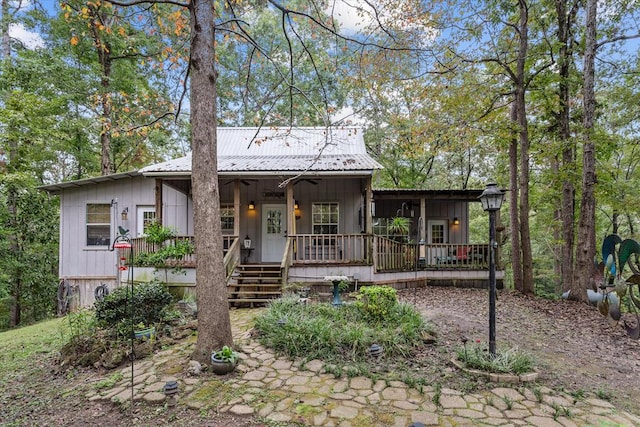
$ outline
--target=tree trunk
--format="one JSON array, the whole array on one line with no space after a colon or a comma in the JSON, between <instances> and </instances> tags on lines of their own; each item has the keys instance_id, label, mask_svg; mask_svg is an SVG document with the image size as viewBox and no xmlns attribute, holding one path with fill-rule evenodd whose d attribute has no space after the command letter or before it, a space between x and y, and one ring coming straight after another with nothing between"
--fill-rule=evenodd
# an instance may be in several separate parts
<instances>
[{"instance_id":1,"label":"tree trunk","mask_svg":"<svg viewBox=\"0 0 640 427\"><path fill-rule=\"evenodd\" d=\"M529 142L525 95L526 91L525 72L525 66L528 49L528 6L525 0L519 0L519 48L516 73L515 102L518 128L519 132L520 156L520 202L519 207L520 229L520 240L522 259L522 292L526 294L534 293L532 252L531 245L529 219Z\"/></svg>"},{"instance_id":2,"label":"tree trunk","mask_svg":"<svg viewBox=\"0 0 640 427\"><path fill-rule=\"evenodd\" d=\"M578 229L576 256L575 279L572 285L570 297L576 300L587 301L586 289L595 287L593 276L595 249L595 186L596 182L595 143L593 139L593 132L596 100L594 87L595 69L597 0L587 0L586 23L586 37L584 62L583 102L584 116L583 123L584 131L582 191Z\"/></svg>"},{"instance_id":3,"label":"tree trunk","mask_svg":"<svg viewBox=\"0 0 640 427\"><path fill-rule=\"evenodd\" d=\"M520 240L520 236L519 232L520 228L518 212L519 187L518 178L518 141L516 136L514 135L511 141L509 149L510 179L510 190L509 194L510 204L511 251L512 269L513 274L514 288L519 291L523 291L522 278L522 272ZM511 106L510 115L511 122L517 122L517 116L515 100Z\"/></svg>"},{"instance_id":4,"label":"tree trunk","mask_svg":"<svg viewBox=\"0 0 640 427\"><path fill-rule=\"evenodd\" d=\"M192 175L194 214L195 249L197 262L196 283L198 310L198 336L193 358L202 363L210 363L210 354L225 345L232 345L232 338L223 261L223 247L220 215L218 175L217 171L216 110L216 84L214 34L214 0L193 0L190 4L191 48L191 82L190 93L192 148Z\"/></svg>"},{"instance_id":5,"label":"tree trunk","mask_svg":"<svg viewBox=\"0 0 640 427\"><path fill-rule=\"evenodd\" d=\"M558 125L558 134L562 147L562 169L563 173L561 210L562 236L562 246L560 259L561 289L565 291L569 289L573 280L575 203L575 189L572 178L567 172L575 170L575 163L574 148L570 132L570 102L569 77L572 52L571 43L571 30L574 19L574 12L568 13L565 0L556 0L556 10L558 18L558 37L560 44L560 49L558 57L559 79L558 94L559 102Z\"/></svg>"}]
</instances>

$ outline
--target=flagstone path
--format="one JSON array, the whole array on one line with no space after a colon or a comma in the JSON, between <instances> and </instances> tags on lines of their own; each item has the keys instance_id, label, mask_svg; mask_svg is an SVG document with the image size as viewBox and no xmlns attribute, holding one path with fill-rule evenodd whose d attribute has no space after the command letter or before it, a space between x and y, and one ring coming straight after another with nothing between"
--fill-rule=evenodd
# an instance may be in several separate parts
<instances>
[{"instance_id":1,"label":"flagstone path","mask_svg":"<svg viewBox=\"0 0 640 427\"><path fill-rule=\"evenodd\" d=\"M466 394L452 389L425 387L419 390L397 381L372 380L364 377L338 378L322 372L322 361L314 360L303 365L278 356L252 339L249 331L259 310L233 310L232 322L242 361L234 374L222 377L209 376L189 376L185 374L193 342L162 351L147 359L135 362L133 370L133 399L155 404L165 404L163 388L166 381L177 381L179 385L178 404L199 410L213 410L240 415L250 415L270 421L272 425L356 426L396 426L403 427L411 425L450 426L531 426L547 427L596 426L640 426L640 417L617 409L608 401L592 398L575 400L571 395L546 388L498 387L486 392ZM128 367L122 369L123 379L113 387L103 390L90 392L86 397L90 400L125 402L131 399L132 370Z\"/></svg>"}]
</instances>

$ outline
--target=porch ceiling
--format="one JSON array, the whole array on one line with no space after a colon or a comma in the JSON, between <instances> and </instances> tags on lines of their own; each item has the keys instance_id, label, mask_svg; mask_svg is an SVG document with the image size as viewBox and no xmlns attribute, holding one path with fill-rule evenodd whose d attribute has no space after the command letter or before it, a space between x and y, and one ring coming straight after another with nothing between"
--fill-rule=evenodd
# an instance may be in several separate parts
<instances>
[{"instance_id":1,"label":"porch ceiling","mask_svg":"<svg viewBox=\"0 0 640 427\"><path fill-rule=\"evenodd\" d=\"M458 200L479 201L478 197L482 194L483 190L470 189L464 190L435 190L413 189L373 189L373 194L374 198L387 199L404 199L410 197L416 198L423 197L429 198L431 200L435 199L452 200Z\"/></svg>"}]
</instances>

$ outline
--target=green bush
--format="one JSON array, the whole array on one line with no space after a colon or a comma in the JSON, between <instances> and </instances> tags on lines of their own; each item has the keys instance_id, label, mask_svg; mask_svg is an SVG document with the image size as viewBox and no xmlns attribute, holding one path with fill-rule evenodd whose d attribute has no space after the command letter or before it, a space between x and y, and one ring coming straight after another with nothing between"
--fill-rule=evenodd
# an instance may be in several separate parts
<instances>
[{"instance_id":1,"label":"green bush","mask_svg":"<svg viewBox=\"0 0 640 427\"><path fill-rule=\"evenodd\" d=\"M388 286L368 286L366 287L362 287L359 291L360 300L358 306L362 308L367 315L374 320L382 320L387 318L393 314L398 304L397 293L395 289Z\"/></svg>"},{"instance_id":2,"label":"green bush","mask_svg":"<svg viewBox=\"0 0 640 427\"><path fill-rule=\"evenodd\" d=\"M146 227L145 232L145 240L149 243L156 244L160 244L168 240L176 237L176 231L172 228L164 226L157 222L153 222Z\"/></svg>"},{"instance_id":3,"label":"green bush","mask_svg":"<svg viewBox=\"0 0 640 427\"><path fill-rule=\"evenodd\" d=\"M134 259L133 264L139 266L151 266L160 267L165 265L168 260L181 260L186 256L194 253L194 246L189 240L179 240L173 244L165 246L152 253L148 252L140 252Z\"/></svg>"},{"instance_id":4,"label":"green bush","mask_svg":"<svg viewBox=\"0 0 640 427\"><path fill-rule=\"evenodd\" d=\"M173 302L173 297L162 283L153 282L135 285L132 298L130 286L118 288L102 300L95 303L95 317L99 326L116 332L120 335L127 336L130 331L130 324L137 325L141 323L148 326L161 321L165 312Z\"/></svg>"},{"instance_id":5,"label":"green bush","mask_svg":"<svg viewBox=\"0 0 640 427\"><path fill-rule=\"evenodd\" d=\"M265 314L256 319L256 327L260 333L260 340L263 344L291 357L301 357L308 360L319 359L341 366L345 363L359 363L369 361L368 351L373 343L383 346L385 357L391 360L398 360L412 354L415 348L422 344L421 333L427 329L425 322L416 310L406 304L397 304L388 318L383 322L371 322L368 314L355 304L347 304L337 309L328 303L301 305L297 298L283 298L273 302Z\"/></svg>"}]
</instances>

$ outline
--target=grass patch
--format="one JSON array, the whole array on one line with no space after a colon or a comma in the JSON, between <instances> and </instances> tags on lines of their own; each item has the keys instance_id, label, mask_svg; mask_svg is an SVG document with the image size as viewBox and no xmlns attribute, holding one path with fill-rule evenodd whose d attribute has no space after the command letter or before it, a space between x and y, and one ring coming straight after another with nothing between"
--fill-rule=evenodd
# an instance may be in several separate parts
<instances>
[{"instance_id":1,"label":"grass patch","mask_svg":"<svg viewBox=\"0 0 640 427\"><path fill-rule=\"evenodd\" d=\"M359 368L341 369L345 365L353 367L361 363L378 363L382 360L406 358L410 357L415 348L422 344L422 332L428 329L426 324L418 312L412 307L406 304L395 304L385 315L384 319L375 319L358 304L351 304L336 308L327 303L305 305L298 302L296 298L283 298L272 303L266 313L256 319L256 327L260 334L259 338L262 344L272 348L277 352L292 358L301 358L306 360L319 359L334 365L336 369L330 369L334 374L345 373L351 376L363 369ZM382 346L384 353L382 359L373 359L367 350L375 343Z\"/></svg>"},{"instance_id":2,"label":"grass patch","mask_svg":"<svg viewBox=\"0 0 640 427\"><path fill-rule=\"evenodd\" d=\"M493 358L484 344L480 343L473 343L457 349L456 354L457 358L464 363L467 368L476 369L486 372L499 373L506 373L518 375L533 371L534 363L532 356L516 348L497 350Z\"/></svg>"},{"instance_id":3,"label":"grass patch","mask_svg":"<svg viewBox=\"0 0 640 427\"><path fill-rule=\"evenodd\" d=\"M56 351L60 348L64 341L63 337L59 333L60 326L63 320L59 318L41 322L36 324L7 331L0 333L0 342L2 342L2 350L0 353L0 378L9 373L24 369L25 364L30 365L34 362L33 357L36 355L48 355Z\"/></svg>"}]
</instances>

